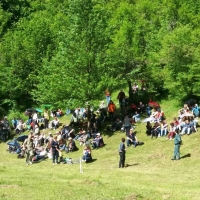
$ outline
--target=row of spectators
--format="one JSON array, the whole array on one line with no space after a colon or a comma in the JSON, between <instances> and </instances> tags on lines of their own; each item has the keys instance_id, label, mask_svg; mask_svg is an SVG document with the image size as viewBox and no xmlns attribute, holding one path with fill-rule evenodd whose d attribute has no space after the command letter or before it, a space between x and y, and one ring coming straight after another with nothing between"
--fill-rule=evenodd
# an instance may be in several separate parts
<instances>
[{"instance_id":1,"label":"row of spectators","mask_svg":"<svg viewBox=\"0 0 200 200\"><path fill-rule=\"evenodd\" d=\"M157 112L157 114L153 116L147 121L146 130L147 135L151 135L151 137L158 137L167 136L167 139L173 139L175 135L175 132L179 132L182 135L186 134L189 135L194 132L197 132L198 120L199 114L199 110L200 110L197 104L193 105L195 106L190 107L186 104L184 104L183 108L181 108L178 112L178 117L176 117L168 124L162 112ZM154 117L158 115L160 117ZM152 123L154 123L153 125L152 127Z\"/></svg>"}]
</instances>

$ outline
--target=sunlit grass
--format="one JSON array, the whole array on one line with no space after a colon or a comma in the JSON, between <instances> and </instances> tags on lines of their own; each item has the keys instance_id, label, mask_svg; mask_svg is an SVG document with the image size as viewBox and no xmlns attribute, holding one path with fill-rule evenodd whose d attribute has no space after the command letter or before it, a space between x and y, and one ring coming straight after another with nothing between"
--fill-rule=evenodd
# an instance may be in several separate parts
<instances>
[{"instance_id":1,"label":"sunlit grass","mask_svg":"<svg viewBox=\"0 0 200 200\"><path fill-rule=\"evenodd\" d=\"M135 148L129 147L127 150L126 161L127 167L123 169L118 169L118 147L120 139L126 135L120 132L116 132L108 135L107 130L101 130L106 144L103 148L92 151L92 155L95 160L93 163L83 164L83 173L80 173L79 164L69 164L53 166L51 160L46 160L36 164L26 167L24 159L17 159L16 155L6 152L6 144L1 142L0 146L1 155L0 158L0 200L7 200L30 199L32 200L71 199L91 200L89 199L102 200L128 200L137 199L153 200L157 199L182 200L199 200L200 194L200 182L198 178L199 174L200 160L199 156L200 152L199 143L200 137L199 132L193 134L189 136L182 136L183 144L181 147L181 155L186 157L178 161L171 161L173 154L173 141L166 140L164 137L155 139L146 136L145 131L145 124L139 123L136 127L138 139L146 144ZM174 101L165 101L160 103L169 121L177 114L178 104ZM79 151L63 155L70 158L77 159L82 156L82 147L79 147ZM68 123L69 118L65 117L62 120L63 124Z\"/></svg>"}]
</instances>

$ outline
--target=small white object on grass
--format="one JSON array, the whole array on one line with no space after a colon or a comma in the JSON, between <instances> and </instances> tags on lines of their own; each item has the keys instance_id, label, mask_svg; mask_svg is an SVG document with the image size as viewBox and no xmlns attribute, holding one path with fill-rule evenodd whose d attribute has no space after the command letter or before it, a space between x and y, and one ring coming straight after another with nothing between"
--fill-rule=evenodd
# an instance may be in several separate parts
<instances>
[{"instance_id":1,"label":"small white object on grass","mask_svg":"<svg viewBox=\"0 0 200 200\"><path fill-rule=\"evenodd\" d=\"M82 166L82 158L80 156L80 173L83 173Z\"/></svg>"}]
</instances>

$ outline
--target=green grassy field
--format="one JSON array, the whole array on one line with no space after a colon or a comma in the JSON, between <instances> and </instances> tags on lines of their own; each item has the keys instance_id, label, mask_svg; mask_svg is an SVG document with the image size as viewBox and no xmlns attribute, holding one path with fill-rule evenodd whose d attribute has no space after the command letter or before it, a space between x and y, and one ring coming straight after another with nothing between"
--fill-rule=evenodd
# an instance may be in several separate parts
<instances>
[{"instance_id":1,"label":"green grassy field","mask_svg":"<svg viewBox=\"0 0 200 200\"><path fill-rule=\"evenodd\" d=\"M200 151L199 144L200 136L199 132L193 134L189 136L186 135L182 137L183 143L181 147L181 153L182 159L178 161L171 161L173 154L173 140L167 140L164 137L155 139L146 136L145 131L145 124L139 123L136 128L138 132L137 136L139 140L144 142L145 144L136 148L128 147L126 157L126 163L127 167L118 169L118 163L119 159L118 148L121 139L126 133L116 132L112 135L108 135L106 131L101 132L104 138L106 144L103 148L92 151L94 162L83 165L83 173L80 173L79 164L69 164L53 166L51 160L46 160L36 164L25 166L25 159L17 159L16 154L9 154L6 150L7 147L5 143L0 143L0 200L16 200L20 199L37 200L65 199L96 200L137 200L141 199L150 200L155 200L159 199L168 200L200 200L200 181L198 178L200 166ZM168 122L177 115L178 105L176 101L161 101L162 108L165 112ZM72 153L66 154L63 156L77 159L82 156L82 147L79 147L79 151ZM61 120L66 124L67 120L65 117Z\"/></svg>"}]
</instances>

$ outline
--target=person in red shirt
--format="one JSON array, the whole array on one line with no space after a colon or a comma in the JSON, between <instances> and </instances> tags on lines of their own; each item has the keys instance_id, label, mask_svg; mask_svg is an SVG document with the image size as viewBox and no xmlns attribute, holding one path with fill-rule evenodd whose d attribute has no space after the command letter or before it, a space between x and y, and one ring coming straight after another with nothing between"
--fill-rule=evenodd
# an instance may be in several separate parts
<instances>
[{"instance_id":1,"label":"person in red shirt","mask_svg":"<svg viewBox=\"0 0 200 200\"><path fill-rule=\"evenodd\" d=\"M112 121L114 117L114 113L116 109L116 107L112 100L111 99L108 105L108 111L110 120Z\"/></svg>"}]
</instances>

